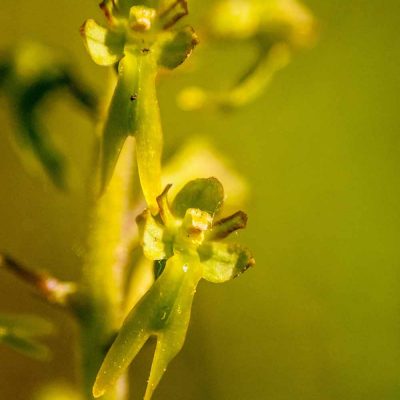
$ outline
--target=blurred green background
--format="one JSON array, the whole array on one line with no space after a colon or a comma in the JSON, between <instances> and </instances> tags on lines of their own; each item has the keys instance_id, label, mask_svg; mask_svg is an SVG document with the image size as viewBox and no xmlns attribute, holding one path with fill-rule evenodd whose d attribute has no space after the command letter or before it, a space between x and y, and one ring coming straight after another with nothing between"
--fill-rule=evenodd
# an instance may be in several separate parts
<instances>
[{"instance_id":1,"label":"blurred green background","mask_svg":"<svg viewBox=\"0 0 400 400\"><path fill-rule=\"evenodd\" d=\"M253 249L257 260L257 267L237 280L224 285L201 284L195 301L192 321L185 348L169 369L154 398L176 400L334 400L392 400L400 398L400 297L399 293L400 237L399 141L400 45L399 39L400 4L397 0L375 1L307 0L307 4L319 19L319 40L315 48L296 57L293 63L277 76L270 88L258 101L233 114L186 113L179 110L174 101L179 89L189 84L226 85L249 56L247 49L197 49L187 70L161 82L159 91L166 137L166 156L194 134L206 137L221 152L227 155L249 182L252 192L247 209L250 219L248 230L240 238ZM74 191L68 196L61 195L44 179L29 175L22 166L10 140L14 127L2 97L0 103L0 247L30 265L50 270L66 280L76 278L87 227L87 204L85 200L85 180L78 177L87 175L94 133L89 120L70 98L52 99L46 121L53 138L71 157ZM24 39L37 40L66 50L74 61L78 73L101 94L104 90L105 69L95 66L86 54L79 33L79 26L88 17L101 18L95 1L61 0L1 0L0 27L0 48L7 48ZM54 354L52 362L42 364L0 347L0 399L29 400L38 389L52 381L75 383L74 354L71 349L76 329L74 323L33 296L26 287L7 274L0 272L0 307L2 312L32 312L55 317L58 334L49 341ZM132 400L141 398L153 349L150 345L132 365ZM201 15L209 2L196 0L192 4L195 27L200 25Z\"/></svg>"}]
</instances>

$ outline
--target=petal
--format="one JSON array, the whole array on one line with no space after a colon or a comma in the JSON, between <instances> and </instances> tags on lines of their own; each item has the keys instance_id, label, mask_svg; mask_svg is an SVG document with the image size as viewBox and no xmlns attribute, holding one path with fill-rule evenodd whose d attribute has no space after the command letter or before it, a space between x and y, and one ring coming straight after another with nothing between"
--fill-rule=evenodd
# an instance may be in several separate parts
<instances>
[{"instance_id":1,"label":"petal","mask_svg":"<svg viewBox=\"0 0 400 400\"><path fill-rule=\"evenodd\" d=\"M151 212L147 210L137 218L138 227L144 254L149 260L155 261L169 258L172 254L171 245L165 238L165 228L152 216Z\"/></svg>"},{"instance_id":2,"label":"petal","mask_svg":"<svg viewBox=\"0 0 400 400\"><path fill-rule=\"evenodd\" d=\"M81 34L84 39L85 45L94 62L103 66L109 66L114 64L123 56L124 38L124 34L111 31L99 25L94 20L90 19L85 22L81 28Z\"/></svg>"},{"instance_id":3,"label":"petal","mask_svg":"<svg viewBox=\"0 0 400 400\"><path fill-rule=\"evenodd\" d=\"M247 249L241 246L223 243L214 242L205 244L198 249L198 251L203 268L203 278L214 283L220 283L228 281L235 278L255 264L254 259Z\"/></svg>"},{"instance_id":4,"label":"petal","mask_svg":"<svg viewBox=\"0 0 400 400\"><path fill-rule=\"evenodd\" d=\"M193 50L198 43L198 38L194 31L191 27L185 27L185 28L171 32L167 32L160 44L160 52L158 60L159 65L169 69L174 69L183 63L191 54Z\"/></svg>"}]
</instances>

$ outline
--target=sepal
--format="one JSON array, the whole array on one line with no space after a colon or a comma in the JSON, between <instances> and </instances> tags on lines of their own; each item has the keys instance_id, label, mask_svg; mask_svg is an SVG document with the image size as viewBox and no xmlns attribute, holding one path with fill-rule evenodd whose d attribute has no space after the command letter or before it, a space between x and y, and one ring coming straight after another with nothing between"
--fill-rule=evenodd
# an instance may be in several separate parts
<instances>
[{"instance_id":1,"label":"sepal","mask_svg":"<svg viewBox=\"0 0 400 400\"><path fill-rule=\"evenodd\" d=\"M143 250L145 256L152 261L156 261L169 258L172 254L171 245L168 244L168 239L165 238L165 231L163 226L152 215L150 211L146 210L137 218L137 222L141 239L141 243Z\"/></svg>"},{"instance_id":2,"label":"sepal","mask_svg":"<svg viewBox=\"0 0 400 400\"><path fill-rule=\"evenodd\" d=\"M205 211L213 217L217 214L223 205L224 197L224 190L222 185L217 178L212 177L210 178L203 178L194 180L186 184L176 196L172 204L172 211L177 217L182 218L185 216L187 210L191 208Z\"/></svg>"}]
</instances>

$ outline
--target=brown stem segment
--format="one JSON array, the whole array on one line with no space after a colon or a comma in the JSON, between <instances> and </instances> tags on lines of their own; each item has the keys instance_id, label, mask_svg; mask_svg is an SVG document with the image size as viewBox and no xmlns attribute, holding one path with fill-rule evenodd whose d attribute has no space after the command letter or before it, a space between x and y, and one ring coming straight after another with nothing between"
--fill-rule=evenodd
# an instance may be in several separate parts
<instances>
[{"instance_id":1,"label":"brown stem segment","mask_svg":"<svg viewBox=\"0 0 400 400\"><path fill-rule=\"evenodd\" d=\"M18 262L13 258L3 253L4 254L0 254L0 266L6 269L22 281L33 287L38 295L47 302L59 306L66 307L69 305L71 297L76 291L74 284L69 282L62 282L46 273L34 271L25 267L25 266Z\"/></svg>"}]
</instances>

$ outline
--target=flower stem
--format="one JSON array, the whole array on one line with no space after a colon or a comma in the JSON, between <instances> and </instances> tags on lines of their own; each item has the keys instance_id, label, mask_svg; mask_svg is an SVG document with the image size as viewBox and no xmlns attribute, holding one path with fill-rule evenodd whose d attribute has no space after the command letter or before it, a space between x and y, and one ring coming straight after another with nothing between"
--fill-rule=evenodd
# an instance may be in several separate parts
<instances>
[{"instance_id":1,"label":"flower stem","mask_svg":"<svg viewBox=\"0 0 400 400\"><path fill-rule=\"evenodd\" d=\"M90 231L88 253L84 265L78 311L81 334L81 356L84 392L86 399L93 399L92 388L95 378L106 353L116 333L120 327L123 318L122 311L123 278L126 265L125 248L126 239L123 234L126 230L126 219L130 204L131 181L134 169L134 142L130 138L125 145L107 190L97 202L94 211ZM104 396L103 400L122 400L126 397L121 389L122 382L116 389Z\"/></svg>"}]
</instances>

